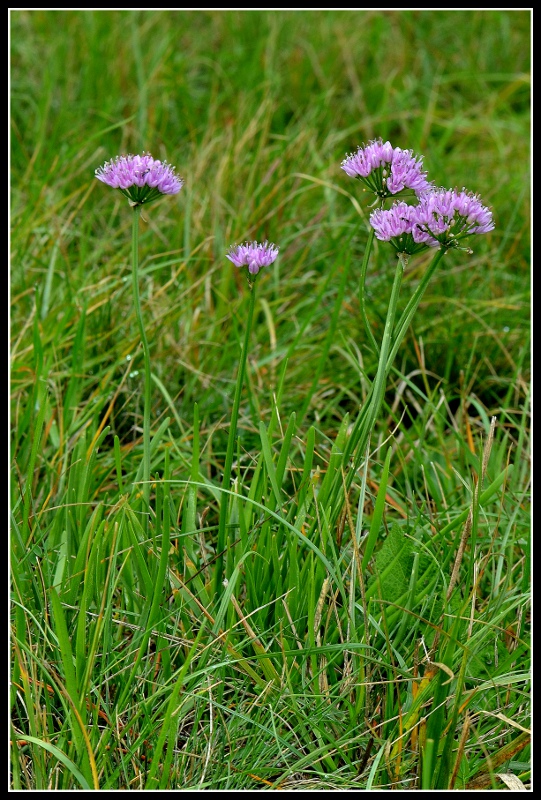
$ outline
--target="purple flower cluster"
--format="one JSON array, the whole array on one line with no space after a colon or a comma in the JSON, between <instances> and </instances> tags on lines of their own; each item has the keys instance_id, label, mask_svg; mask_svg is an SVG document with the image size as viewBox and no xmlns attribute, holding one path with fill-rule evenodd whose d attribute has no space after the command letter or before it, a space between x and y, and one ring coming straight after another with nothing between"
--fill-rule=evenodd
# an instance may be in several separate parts
<instances>
[{"instance_id":1,"label":"purple flower cluster","mask_svg":"<svg viewBox=\"0 0 541 800\"><path fill-rule=\"evenodd\" d=\"M459 241L466 236L491 232L494 228L491 210L481 203L479 196L469 192L443 189L435 189L422 194L417 205L408 205L402 202L395 203L389 210L377 209L370 215L370 223L374 230L377 238L382 241L389 241L397 251L411 255L427 246L448 249L459 246Z\"/></svg>"},{"instance_id":2,"label":"purple flower cluster","mask_svg":"<svg viewBox=\"0 0 541 800\"><path fill-rule=\"evenodd\" d=\"M367 146L359 147L356 152L346 157L342 162L341 167L349 176L358 178L381 199L396 195L406 189L411 190L417 195L433 187L426 177L427 172L423 170L422 157L415 157L412 150L404 150L398 147L393 148L389 141L385 142L381 139L372 140Z\"/></svg>"},{"instance_id":3,"label":"purple flower cluster","mask_svg":"<svg viewBox=\"0 0 541 800\"><path fill-rule=\"evenodd\" d=\"M268 242L260 243L253 241L240 245L231 247L226 257L237 267L247 266L250 275L257 275L260 269L273 263L278 255L279 249L277 246Z\"/></svg>"},{"instance_id":4,"label":"purple flower cluster","mask_svg":"<svg viewBox=\"0 0 541 800\"><path fill-rule=\"evenodd\" d=\"M463 189L459 192L455 190L438 189L423 195L420 199L418 207L418 229L428 236L432 236L441 244L450 245L452 241L469 235L488 233L494 229L494 225L491 211L481 203L479 196Z\"/></svg>"},{"instance_id":5,"label":"purple flower cluster","mask_svg":"<svg viewBox=\"0 0 541 800\"><path fill-rule=\"evenodd\" d=\"M418 206L409 205L404 202L397 202L389 209L375 209L370 216L370 224L374 230L376 237L381 241L389 241L397 251L408 255L412 255L425 249L430 242L416 240L418 219ZM439 243L434 242L434 247Z\"/></svg>"},{"instance_id":6,"label":"purple flower cluster","mask_svg":"<svg viewBox=\"0 0 541 800\"><path fill-rule=\"evenodd\" d=\"M169 194L177 194L182 188L184 181L176 175L175 168L165 162L155 159L147 152L140 155L128 155L118 156L113 160L107 162L95 171L96 178L113 188L118 188L129 200L131 205L135 207L144 203L148 204L162 195Z\"/></svg>"}]
</instances>

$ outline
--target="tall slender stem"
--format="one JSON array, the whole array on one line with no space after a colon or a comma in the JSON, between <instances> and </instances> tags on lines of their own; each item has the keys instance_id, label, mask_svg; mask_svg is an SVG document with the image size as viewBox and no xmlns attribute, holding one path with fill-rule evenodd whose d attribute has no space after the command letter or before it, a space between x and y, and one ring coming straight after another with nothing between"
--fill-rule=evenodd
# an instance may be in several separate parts
<instances>
[{"instance_id":1,"label":"tall slender stem","mask_svg":"<svg viewBox=\"0 0 541 800\"><path fill-rule=\"evenodd\" d=\"M386 382L392 368L395 357L430 281L445 252L443 248L436 252L433 259L395 326L396 307L405 264L399 259L391 294L376 376L369 388L365 403L360 411L344 450L343 463L346 470L346 491L350 487L354 476L361 462L374 424L383 400ZM333 499L333 508L341 508L337 495L344 488L337 485Z\"/></svg>"},{"instance_id":2,"label":"tall slender stem","mask_svg":"<svg viewBox=\"0 0 541 800\"><path fill-rule=\"evenodd\" d=\"M138 250L138 235L140 211L140 207L135 206L133 210L132 241L132 279L134 302L135 309L143 351L144 363L144 394L143 439L143 496L145 512L148 512L150 504L150 418L151 396L151 376L149 347L143 322L140 302L138 278L139 259Z\"/></svg>"},{"instance_id":3,"label":"tall slender stem","mask_svg":"<svg viewBox=\"0 0 541 800\"><path fill-rule=\"evenodd\" d=\"M364 453L368 439L381 405L384 395L386 379L389 372L388 359L392 341L392 334L405 263L401 254L398 260L388 308L384 332L379 353L378 366L376 376L369 389L364 405L359 414L345 448L344 459L344 465L348 465L350 458L354 457L355 469Z\"/></svg>"},{"instance_id":4,"label":"tall slender stem","mask_svg":"<svg viewBox=\"0 0 541 800\"><path fill-rule=\"evenodd\" d=\"M399 348L405 336L416 310L441 259L445 253L445 249L439 249L431 262L395 326L393 335L390 339L388 334L392 327L396 311L396 302L402 279L402 273L399 262L391 296L376 378L370 387L365 405L359 415L346 448L345 464L356 450L361 458L365 445L365 439L360 432L364 430L367 436L375 418L371 412L374 408L376 387L383 385L390 373ZM400 282L397 286L397 276ZM383 363L386 363L383 371Z\"/></svg>"},{"instance_id":5,"label":"tall slender stem","mask_svg":"<svg viewBox=\"0 0 541 800\"><path fill-rule=\"evenodd\" d=\"M381 346L377 372L374 384L374 390L371 403L371 408L368 420L367 433L370 432L377 417L384 397L387 373L387 359L391 347L394 324L398 300L404 272L407 265L407 257L404 253L399 253L397 266L394 279Z\"/></svg>"},{"instance_id":6,"label":"tall slender stem","mask_svg":"<svg viewBox=\"0 0 541 800\"><path fill-rule=\"evenodd\" d=\"M361 315L365 329L375 352L379 354L379 348L371 329L366 311L365 301L366 293L366 287L365 283L370 254L372 249L375 233L374 229L370 226L368 234L368 238L361 266L361 271L359 285L359 299Z\"/></svg>"},{"instance_id":7,"label":"tall slender stem","mask_svg":"<svg viewBox=\"0 0 541 800\"><path fill-rule=\"evenodd\" d=\"M226 492L230 490L231 474L237 432L238 418L247 360L247 355L255 305L255 284L250 284L250 298L242 351L240 357L232 411L231 416L225 462L222 483L222 489L227 490L221 494L219 524L216 548L217 556L214 583L214 595L219 591L223 576L224 549L226 548L226 530L229 496Z\"/></svg>"},{"instance_id":8,"label":"tall slender stem","mask_svg":"<svg viewBox=\"0 0 541 800\"><path fill-rule=\"evenodd\" d=\"M392 343L392 335L400 291L407 257L399 253L387 314L379 355L377 373L355 423L351 434L344 447L343 462L346 477L343 483L338 481L331 487L331 494L328 501L332 511L330 521L332 526L342 506L340 496L344 489L348 491L363 457L385 395L386 380L389 372L387 365Z\"/></svg>"},{"instance_id":9,"label":"tall slender stem","mask_svg":"<svg viewBox=\"0 0 541 800\"><path fill-rule=\"evenodd\" d=\"M426 270L417 288L407 304L396 326L393 342L389 357L387 361L387 374L389 373L393 362L402 341L408 329L415 312L434 273L440 261L445 254L446 250L441 247L436 253L432 261Z\"/></svg>"}]
</instances>

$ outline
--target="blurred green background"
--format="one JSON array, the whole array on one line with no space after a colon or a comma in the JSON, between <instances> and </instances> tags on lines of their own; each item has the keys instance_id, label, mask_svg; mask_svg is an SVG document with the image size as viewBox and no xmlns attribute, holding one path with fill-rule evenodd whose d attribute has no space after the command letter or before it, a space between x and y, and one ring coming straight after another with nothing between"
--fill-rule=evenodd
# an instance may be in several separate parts
<instances>
[{"instance_id":1,"label":"blurred green background","mask_svg":"<svg viewBox=\"0 0 541 800\"><path fill-rule=\"evenodd\" d=\"M343 157L376 136L423 155L429 178L446 187L467 187L493 208L496 231L468 242L475 254L449 254L430 287L399 358L404 375L418 371L420 352L436 383L472 390L492 413L510 400L511 387L528 376L530 255L530 11L497 10L195 11L16 10L11 12L11 107L12 325L19 352L30 345L31 329L25 323L37 301L46 340L55 341L57 363L68 357L81 307L88 308L90 374L122 363L135 344L128 287L130 218L124 199L94 179L94 169L116 154L146 150L172 163L187 183L178 198L151 207L140 236L154 368L187 414L197 399L210 416L228 409L235 354L222 346L238 336L230 311L244 303L244 281L223 257L228 246L246 239L268 239L280 245L282 255L261 282L262 305L257 316L254 348L262 389L270 389L265 374L290 356L284 413L306 402L319 419L356 407L359 400L358 362L369 371L374 364L358 314L358 272L366 238L368 207L360 186L339 168ZM381 332L393 268L390 247L378 247L368 271L369 312L377 339ZM352 257L332 341L327 336L347 253ZM315 388L310 361L328 347L329 355ZM417 280L427 260L413 261L405 282ZM24 365L15 360L15 384L26 386Z\"/></svg>"}]
</instances>

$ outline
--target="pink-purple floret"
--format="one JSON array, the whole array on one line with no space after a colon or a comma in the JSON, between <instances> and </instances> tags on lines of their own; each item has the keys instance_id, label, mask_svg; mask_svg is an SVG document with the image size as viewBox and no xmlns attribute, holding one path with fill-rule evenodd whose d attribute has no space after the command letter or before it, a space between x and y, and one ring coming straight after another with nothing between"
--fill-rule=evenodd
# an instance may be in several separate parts
<instances>
[{"instance_id":1,"label":"pink-purple floret","mask_svg":"<svg viewBox=\"0 0 541 800\"><path fill-rule=\"evenodd\" d=\"M405 234L412 234L417 221L417 207L409 205L403 202L397 202L390 210L378 209L374 210L370 217L370 223L374 230L377 238L382 241L388 241L395 237L399 237Z\"/></svg>"},{"instance_id":2,"label":"pink-purple floret","mask_svg":"<svg viewBox=\"0 0 541 800\"><path fill-rule=\"evenodd\" d=\"M146 153L142 155L124 155L107 162L95 172L96 178L113 188L118 188L122 190L126 190L133 186L142 187L146 185L150 188L156 189L162 194L177 194L182 188L184 181L176 175L174 168L166 162L154 159L150 154Z\"/></svg>"},{"instance_id":3,"label":"pink-purple floret","mask_svg":"<svg viewBox=\"0 0 541 800\"><path fill-rule=\"evenodd\" d=\"M226 257L237 267L247 266L250 274L257 275L260 269L273 263L278 255L279 249L276 245L268 242L258 243L254 241L240 245L231 247Z\"/></svg>"},{"instance_id":4,"label":"pink-purple floret","mask_svg":"<svg viewBox=\"0 0 541 800\"><path fill-rule=\"evenodd\" d=\"M434 233L443 233L458 224L458 229L455 233L479 234L488 233L494 229L494 225L491 210L482 204L478 195L463 190L459 192L454 190L439 189L423 194L419 200L418 211L418 224L425 226Z\"/></svg>"}]
</instances>

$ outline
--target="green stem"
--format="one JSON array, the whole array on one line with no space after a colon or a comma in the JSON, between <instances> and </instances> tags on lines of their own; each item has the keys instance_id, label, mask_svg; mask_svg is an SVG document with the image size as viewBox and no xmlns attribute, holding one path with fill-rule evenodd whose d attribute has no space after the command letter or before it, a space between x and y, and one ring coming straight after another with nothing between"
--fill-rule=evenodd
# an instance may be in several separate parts
<instances>
[{"instance_id":1,"label":"green stem","mask_svg":"<svg viewBox=\"0 0 541 800\"><path fill-rule=\"evenodd\" d=\"M404 254L399 254L391 293L380 351L376 376L370 388L364 404L355 423L351 434L344 447L343 462L345 472L345 486L347 491L350 486L364 455L373 428L383 402L387 377L389 373L388 361L392 343L392 335L401 285L407 258ZM333 514L329 524L333 525L342 507L341 497L344 490L344 485L343 481L337 481L332 488L328 502Z\"/></svg>"},{"instance_id":2,"label":"green stem","mask_svg":"<svg viewBox=\"0 0 541 800\"><path fill-rule=\"evenodd\" d=\"M390 368L388 364L397 305L405 265L404 256L400 255L397 264L380 351L376 376L369 390L368 395L356 421L353 429L345 448L344 457L344 465L348 465L355 452L355 469L357 468L364 453L366 445L383 399L386 381Z\"/></svg>"},{"instance_id":3,"label":"green stem","mask_svg":"<svg viewBox=\"0 0 541 800\"><path fill-rule=\"evenodd\" d=\"M222 483L222 487L226 490L221 496L219 523L216 550L217 554L214 578L214 595L218 592L222 582L223 574L224 551L226 547L226 528L229 500L229 496L226 492L230 490L232 464L234 455L239 411L246 367L247 355L255 305L255 284L250 284L250 297L248 315L245 326L245 332L243 345L240 357L228 438L227 448Z\"/></svg>"},{"instance_id":4,"label":"green stem","mask_svg":"<svg viewBox=\"0 0 541 800\"><path fill-rule=\"evenodd\" d=\"M375 339L371 329L366 311L365 299L366 297L366 287L365 283L368 264L375 234L374 228L370 226L368 236L368 238L361 266L361 271L359 285L359 300L362 319L368 336L375 352L379 354L379 347Z\"/></svg>"},{"instance_id":5,"label":"green stem","mask_svg":"<svg viewBox=\"0 0 541 800\"><path fill-rule=\"evenodd\" d=\"M418 306L433 275L440 261L445 254L445 249L440 248L436 253L432 261L426 270L417 288L407 304L396 326L394 338L390 354L387 360L387 375L389 373L398 350L407 331Z\"/></svg>"},{"instance_id":6,"label":"green stem","mask_svg":"<svg viewBox=\"0 0 541 800\"><path fill-rule=\"evenodd\" d=\"M392 335L400 290L404 271L407 265L408 257L401 252L398 256L397 264L387 315L378 364L378 368L375 380L370 411L367 424L368 432L371 432L381 406L385 392L386 379L388 374L387 362L392 341ZM362 448L363 453L365 444L363 441Z\"/></svg>"},{"instance_id":7,"label":"green stem","mask_svg":"<svg viewBox=\"0 0 541 800\"><path fill-rule=\"evenodd\" d=\"M148 513L150 505L150 419L151 397L151 376L149 347L143 322L139 293L138 274L139 261L138 256L138 235L140 211L140 207L134 206L134 212L132 230L132 274L134 305L143 349L144 365L144 406L143 429L143 490L144 510Z\"/></svg>"},{"instance_id":8,"label":"green stem","mask_svg":"<svg viewBox=\"0 0 541 800\"><path fill-rule=\"evenodd\" d=\"M368 434L374 421L367 425L367 421L371 415L371 411L374 407L374 397L379 377L380 389L383 383L383 390L400 346L429 283L440 261L445 253L445 249L439 249L424 274L415 291L406 306L396 325L394 334L391 339L387 336L389 323L391 324L390 311L393 319L397 310L390 307L395 293L397 299L400 286L396 287L396 275L389 307L376 378L369 390L365 405L361 411L347 446L346 460L350 458L355 450L361 457L364 452L366 441L366 436L362 437L359 445L360 430L364 430ZM382 376L382 363L385 363L384 375ZM396 271L400 274L400 261Z\"/></svg>"},{"instance_id":9,"label":"green stem","mask_svg":"<svg viewBox=\"0 0 541 800\"><path fill-rule=\"evenodd\" d=\"M394 322L397 304L404 268L403 256L399 258L388 309L386 323L379 356L376 378L370 386L364 403L354 424L353 429L344 447L343 462L345 473L345 483L337 482L331 490L329 502L334 512L329 524L333 524L343 505L341 498L344 491L348 491L364 456L371 432L384 399L386 382L399 348L405 336L417 308L436 269L446 250L440 249L435 255L395 326Z\"/></svg>"}]
</instances>

